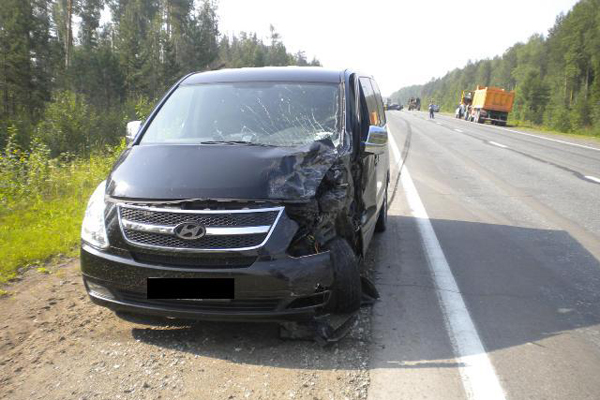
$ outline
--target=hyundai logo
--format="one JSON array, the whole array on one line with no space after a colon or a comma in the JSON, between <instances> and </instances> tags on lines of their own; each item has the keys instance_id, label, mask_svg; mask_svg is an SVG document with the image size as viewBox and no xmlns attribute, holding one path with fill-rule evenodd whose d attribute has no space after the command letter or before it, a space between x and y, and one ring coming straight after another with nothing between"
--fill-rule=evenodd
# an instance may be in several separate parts
<instances>
[{"instance_id":1,"label":"hyundai logo","mask_svg":"<svg viewBox=\"0 0 600 400\"><path fill-rule=\"evenodd\" d=\"M201 238L206 235L206 228L202 225L194 221L187 221L178 225L174 228L174 232L176 236L182 239L187 240L193 240Z\"/></svg>"}]
</instances>

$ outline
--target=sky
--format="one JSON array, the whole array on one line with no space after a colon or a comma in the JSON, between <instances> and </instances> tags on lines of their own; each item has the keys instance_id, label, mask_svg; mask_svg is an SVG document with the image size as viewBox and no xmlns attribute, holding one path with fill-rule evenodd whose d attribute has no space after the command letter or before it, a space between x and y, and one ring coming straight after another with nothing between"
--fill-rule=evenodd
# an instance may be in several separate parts
<instances>
[{"instance_id":1,"label":"sky","mask_svg":"<svg viewBox=\"0 0 600 400\"><path fill-rule=\"evenodd\" d=\"M218 5L219 25L221 33L255 32L263 39L269 38L269 25L273 25L290 52L304 50L309 60L315 55L327 68L352 68L374 76L385 96L404 86L424 83L455 68L464 66L468 62L499 55L516 43L525 41L534 33L548 33L559 13L568 12L577 1L573 0L484 0L465 2L446 0L360 0L219 0ZM469 11L469 5L477 6Z\"/></svg>"}]
</instances>

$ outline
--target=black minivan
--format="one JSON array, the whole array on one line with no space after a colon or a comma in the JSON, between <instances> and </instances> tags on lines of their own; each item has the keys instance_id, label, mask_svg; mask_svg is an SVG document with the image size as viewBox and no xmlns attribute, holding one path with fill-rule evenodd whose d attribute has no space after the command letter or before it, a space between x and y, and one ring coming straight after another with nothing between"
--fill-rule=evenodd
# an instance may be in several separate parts
<instances>
[{"instance_id":1,"label":"black minivan","mask_svg":"<svg viewBox=\"0 0 600 400\"><path fill-rule=\"evenodd\" d=\"M188 319L297 321L328 314L355 312L361 304L361 262L375 231L385 231L387 214L387 190L390 177L386 121L380 92L373 78L353 71L306 67L272 67L218 70L187 75L172 87L143 123L136 121L128 123L128 146L114 166L106 181L101 183L90 198L82 226L81 267L86 289L93 302L114 310Z\"/></svg>"}]
</instances>

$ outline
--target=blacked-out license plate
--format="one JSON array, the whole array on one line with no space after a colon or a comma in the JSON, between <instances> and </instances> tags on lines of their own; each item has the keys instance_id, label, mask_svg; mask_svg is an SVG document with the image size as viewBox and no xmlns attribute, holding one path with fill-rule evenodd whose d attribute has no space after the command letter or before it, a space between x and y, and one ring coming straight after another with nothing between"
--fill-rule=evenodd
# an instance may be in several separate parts
<instances>
[{"instance_id":1,"label":"blacked-out license plate","mask_svg":"<svg viewBox=\"0 0 600 400\"><path fill-rule=\"evenodd\" d=\"M147 299L223 299L234 299L234 278L147 278Z\"/></svg>"}]
</instances>

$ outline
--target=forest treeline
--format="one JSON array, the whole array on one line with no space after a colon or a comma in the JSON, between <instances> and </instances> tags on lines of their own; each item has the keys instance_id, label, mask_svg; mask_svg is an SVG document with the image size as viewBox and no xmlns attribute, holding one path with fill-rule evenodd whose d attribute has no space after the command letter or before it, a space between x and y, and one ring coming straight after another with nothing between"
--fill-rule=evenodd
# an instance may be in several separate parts
<instances>
[{"instance_id":1,"label":"forest treeline","mask_svg":"<svg viewBox=\"0 0 600 400\"><path fill-rule=\"evenodd\" d=\"M232 67L276 65L319 65L318 59L307 60L303 52L290 53L273 27L268 38L262 41L254 32L228 36L220 34L217 3L209 0L0 0L0 284L16 275L18 268L44 261L58 254L72 254L79 241L80 226L87 200L94 189L107 175L112 165L124 147L125 124L130 120L145 118L159 97L182 76L189 72Z\"/></svg>"},{"instance_id":2,"label":"forest treeline","mask_svg":"<svg viewBox=\"0 0 600 400\"><path fill-rule=\"evenodd\" d=\"M208 0L0 0L0 147L5 147L10 126L16 134L16 143L27 149L35 137L48 146L53 156L66 152L85 154L103 144L115 144L123 134L124 119L135 117L135 105L146 109L179 78L188 72L230 67L276 65L319 65L317 60L308 61L302 51L290 55L276 30L271 26L271 35L265 42L252 33L242 33L236 36L220 35L216 1ZM101 13L110 9L110 21L101 23Z\"/></svg>"},{"instance_id":3,"label":"forest treeline","mask_svg":"<svg viewBox=\"0 0 600 400\"><path fill-rule=\"evenodd\" d=\"M600 0L581 0L566 14L559 15L547 35L534 35L525 43L518 43L507 50L502 56L469 63L463 68L453 70L441 78L432 80L424 85L416 85L403 88L390 95L395 101L405 104L410 97L417 96L426 104L431 101L440 105L443 110L453 112L459 103L462 89L473 89L477 86L498 86L516 92L515 104L511 117L512 121L544 126L558 131L600 135Z\"/></svg>"}]
</instances>

